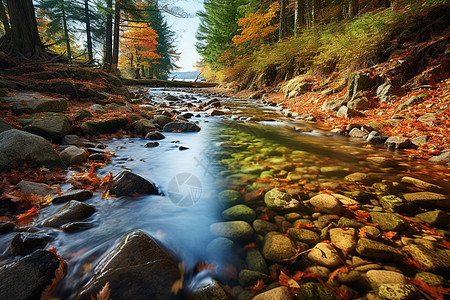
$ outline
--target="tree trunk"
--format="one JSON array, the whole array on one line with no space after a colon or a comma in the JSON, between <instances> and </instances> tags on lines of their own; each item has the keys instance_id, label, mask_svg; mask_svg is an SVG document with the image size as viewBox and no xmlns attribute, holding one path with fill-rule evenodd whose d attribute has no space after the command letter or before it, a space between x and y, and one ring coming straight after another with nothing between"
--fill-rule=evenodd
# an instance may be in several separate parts
<instances>
[{"instance_id":1,"label":"tree trunk","mask_svg":"<svg viewBox=\"0 0 450 300\"><path fill-rule=\"evenodd\" d=\"M1 40L0 47L5 50L8 54L15 55L21 55L28 58L41 58L46 57L44 48L41 42L38 31L34 8L32 0L7 0L7 4L10 20L10 35Z\"/></svg>"},{"instance_id":2,"label":"tree trunk","mask_svg":"<svg viewBox=\"0 0 450 300\"><path fill-rule=\"evenodd\" d=\"M104 70L108 72L111 70L112 60L112 35L113 31L112 12L111 14L112 8L112 0L107 0L107 7L109 10L106 19L106 30L105 47L104 66Z\"/></svg>"},{"instance_id":3,"label":"tree trunk","mask_svg":"<svg viewBox=\"0 0 450 300\"><path fill-rule=\"evenodd\" d=\"M283 38L285 33L285 2L284 0L280 0L280 14L279 19L280 17L279 24L279 40L280 42Z\"/></svg>"},{"instance_id":4,"label":"tree trunk","mask_svg":"<svg viewBox=\"0 0 450 300\"><path fill-rule=\"evenodd\" d=\"M92 61L93 59L92 39L91 32L91 28L89 10L89 0L85 0L84 2L85 16L86 32L87 36L87 40L88 56L89 61Z\"/></svg>"},{"instance_id":5,"label":"tree trunk","mask_svg":"<svg viewBox=\"0 0 450 300\"><path fill-rule=\"evenodd\" d=\"M119 52L119 46L120 26L120 13L121 7L120 0L116 0L115 5L114 26L114 34L113 51L111 68L111 72L113 72L117 71Z\"/></svg>"},{"instance_id":6,"label":"tree trunk","mask_svg":"<svg viewBox=\"0 0 450 300\"><path fill-rule=\"evenodd\" d=\"M351 19L355 17L359 12L359 5L358 0L349 0L348 15L349 19Z\"/></svg>"},{"instance_id":7,"label":"tree trunk","mask_svg":"<svg viewBox=\"0 0 450 300\"><path fill-rule=\"evenodd\" d=\"M62 13L62 19L63 23L64 37L66 42L67 54L69 62L70 64L71 62L72 54L71 52L70 39L68 30L67 25L67 21L65 9L63 1L62 3L61 9Z\"/></svg>"},{"instance_id":8,"label":"tree trunk","mask_svg":"<svg viewBox=\"0 0 450 300\"><path fill-rule=\"evenodd\" d=\"M9 35L10 33L10 27L9 22L4 5L2 0L0 0L0 20L3 24L3 26L5 30L5 35Z\"/></svg>"},{"instance_id":9,"label":"tree trunk","mask_svg":"<svg viewBox=\"0 0 450 300\"><path fill-rule=\"evenodd\" d=\"M294 21L294 36L297 37L299 26L300 26L304 25L305 21L305 5L304 0L295 0L295 4Z\"/></svg>"}]
</instances>

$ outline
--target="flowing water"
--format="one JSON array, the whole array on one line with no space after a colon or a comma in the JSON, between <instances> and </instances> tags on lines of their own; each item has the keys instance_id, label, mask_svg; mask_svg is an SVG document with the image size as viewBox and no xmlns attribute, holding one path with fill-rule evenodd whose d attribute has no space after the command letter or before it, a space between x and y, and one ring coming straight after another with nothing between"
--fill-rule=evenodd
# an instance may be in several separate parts
<instances>
[{"instance_id":1,"label":"flowing water","mask_svg":"<svg viewBox=\"0 0 450 300\"><path fill-rule=\"evenodd\" d=\"M123 170L129 170L151 181L158 187L159 195L101 199L99 192L85 202L96 207L97 212L86 221L94 223L93 228L79 232L65 233L59 230L42 227L42 222L60 208L63 204L48 206L39 216L33 226L45 231L54 237L48 248L55 247L68 264L68 273L56 292L56 297L69 298L92 277L92 267L126 234L136 229L146 232L176 254L186 265L187 272L192 274L199 261L214 260L219 264L230 259L230 253L221 253L220 249L212 254L208 251L208 245L214 238L209 230L210 224L221 221L221 211L218 206L218 194L225 189L245 190L249 192L272 185L286 184L286 180L278 180L290 173L291 179L285 188L310 190L319 189L341 190L347 187L341 183L345 175L355 172L371 172L381 174L382 179L398 182L405 175L417 177L442 186L449 192L448 167L432 165L426 161L410 161L403 154L385 150L382 146L368 146L362 142L331 134L311 124L286 118L279 113L279 108L266 106L243 99L234 99L221 97L222 106L229 114L218 117L207 117L202 113L190 120L198 123L202 130L197 133L164 133L167 139L159 140L159 147L149 148L144 147L149 141L142 138L131 138L115 139L106 142L107 149L115 154L111 163L98 171L99 177L110 173L117 174ZM209 101L211 97L201 92L170 91L171 95L182 98L184 104L177 108L182 111L193 110L184 105L188 101L198 106L199 101ZM155 102L169 102L161 99L169 92L162 89L149 89ZM5 254L15 232L0 237L1 250ZM375 156L387 158L387 162L381 163L368 159ZM250 117L259 122L245 122ZM260 200L253 208L262 205ZM182 145L188 150L179 150Z\"/></svg>"}]
</instances>

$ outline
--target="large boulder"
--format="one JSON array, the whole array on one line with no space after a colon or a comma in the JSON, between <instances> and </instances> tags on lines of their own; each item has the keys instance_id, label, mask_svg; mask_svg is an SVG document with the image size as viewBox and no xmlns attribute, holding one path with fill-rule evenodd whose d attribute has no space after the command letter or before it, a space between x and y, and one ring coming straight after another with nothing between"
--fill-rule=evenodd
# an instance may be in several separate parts
<instances>
[{"instance_id":1,"label":"large boulder","mask_svg":"<svg viewBox=\"0 0 450 300\"><path fill-rule=\"evenodd\" d=\"M151 120L142 119L136 122L136 124L135 131L137 135L146 135L149 131L153 131L157 129L157 127L153 121Z\"/></svg>"},{"instance_id":2,"label":"large boulder","mask_svg":"<svg viewBox=\"0 0 450 300\"><path fill-rule=\"evenodd\" d=\"M371 91L376 85L377 81L370 76L370 74L352 73L349 78L349 83L347 96L347 100L350 101L358 97L361 93L362 92L367 91Z\"/></svg>"},{"instance_id":3,"label":"large boulder","mask_svg":"<svg viewBox=\"0 0 450 300\"><path fill-rule=\"evenodd\" d=\"M197 125L193 123L189 122L171 122L164 125L163 130L165 132L197 132L201 130L201 128Z\"/></svg>"},{"instance_id":4,"label":"large boulder","mask_svg":"<svg viewBox=\"0 0 450 300\"><path fill-rule=\"evenodd\" d=\"M4 265L0 267L0 299L42 299L46 298L44 292L61 280L65 272L64 263L52 252L44 250L38 250L31 254L16 261Z\"/></svg>"},{"instance_id":5,"label":"large boulder","mask_svg":"<svg viewBox=\"0 0 450 300\"><path fill-rule=\"evenodd\" d=\"M13 104L12 111L15 115L29 114L43 112L62 112L67 108L68 104L66 100L61 98L53 98L45 96L43 94L35 92L17 92L15 96L1 97L0 100L11 102Z\"/></svg>"},{"instance_id":6,"label":"large boulder","mask_svg":"<svg viewBox=\"0 0 450 300\"><path fill-rule=\"evenodd\" d=\"M64 168L65 167L59 156L48 141L41 137L33 134L14 129L0 133L0 170L10 169L14 160L20 163L26 162L28 166L37 166L60 167Z\"/></svg>"},{"instance_id":7,"label":"large boulder","mask_svg":"<svg viewBox=\"0 0 450 300\"><path fill-rule=\"evenodd\" d=\"M81 124L81 129L84 134L96 135L99 134L113 134L119 131L119 130L126 129L128 123L128 119L123 117L118 117L110 119L96 122L97 121L87 121Z\"/></svg>"},{"instance_id":8,"label":"large boulder","mask_svg":"<svg viewBox=\"0 0 450 300\"><path fill-rule=\"evenodd\" d=\"M38 233L20 232L12 239L10 249L11 254L15 256L20 255L25 255L29 254L38 249L43 249L52 238L50 235L42 233L36 232Z\"/></svg>"},{"instance_id":9,"label":"large boulder","mask_svg":"<svg viewBox=\"0 0 450 300\"><path fill-rule=\"evenodd\" d=\"M157 194L157 189L153 184L142 177L133 173L129 171L125 170L120 173L114 177L108 188L109 194L113 195L117 197L124 196L132 196L136 194L142 194L140 195L151 194Z\"/></svg>"},{"instance_id":10,"label":"large boulder","mask_svg":"<svg viewBox=\"0 0 450 300\"><path fill-rule=\"evenodd\" d=\"M13 129L13 128L8 122L1 118L0 119L0 133L8 130Z\"/></svg>"},{"instance_id":11,"label":"large boulder","mask_svg":"<svg viewBox=\"0 0 450 300\"><path fill-rule=\"evenodd\" d=\"M81 289L75 297L76 300L88 299L99 292L108 281L111 292L110 299L172 299L171 289L173 285L180 277L178 263L170 253L158 245L154 240L144 233L140 231L134 231L127 235L122 240L107 256L103 258L95 268L94 273L94 277Z\"/></svg>"},{"instance_id":12,"label":"large boulder","mask_svg":"<svg viewBox=\"0 0 450 300\"><path fill-rule=\"evenodd\" d=\"M41 136L47 139L62 139L66 135L72 133L72 128L67 117L61 114L52 113L48 113L43 116L34 116L29 119L24 119L20 121L20 123L25 131Z\"/></svg>"}]
</instances>

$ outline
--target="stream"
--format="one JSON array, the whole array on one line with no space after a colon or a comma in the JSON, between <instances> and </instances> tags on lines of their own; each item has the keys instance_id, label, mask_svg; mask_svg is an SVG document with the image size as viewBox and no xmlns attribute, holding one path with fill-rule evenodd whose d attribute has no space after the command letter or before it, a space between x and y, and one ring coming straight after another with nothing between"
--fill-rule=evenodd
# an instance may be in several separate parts
<instances>
[{"instance_id":1,"label":"stream","mask_svg":"<svg viewBox=\"0 0 450 300\"><path fill-rule=\"evenodd\" d=\"M369 145L362 141L332 134L312 123L285 117L280 112L280 108L247 99L239 99L223 96L215 96L222 104L220 110L226 113L220 116L210 116L194 109L199 103L209 101L214 97L200 90L181 90L147 89L155 102L177 110L181 113L192 112L194 116L188 120L199 124L201 132L191 133L164 132L166 138L159 141L159 146L150 148L144 146L150 141L143 138L116 138L105 142L106 149L115 153L111 163L97 171L99 178L111 172L115 175L124 170L129 170L151 181L158 189L159 195L102 199L99 192L85 202L94 206L98 211L88 219L94 226L87 230L70 233L42 226L43 221L60 209L63 204L51 205L43 210L34 222L33 227L41 229L53 237L47 248L55 248L68 264L67 274L56 290L55 297L69 300L92 276L92 267L129 232L138 229L147 233L173 252L184 264L188 280L195 281L195 269L199 262L216 262L218 273L211 276L233 287L238 282L231 274L222 274L223 267L231 264L239 271L245 267L245 255L242 250L242 246L252 241L241 242L235 254L223 247L212 249L211 242L217 237L210 232L210 224L223 221L222 209L218 203L219 196L223 190L245 191L248 195L256 194L245 203L254 210L258 219L265 214L264 201L258 191L266 191L274 187L280 187L304 200L320 191L341 193L359 201L363 199L366 191L358 193L360 185L343 180L345 176L357 172L376 174L379 179L371 191L376 194L397 194L395 189L403 176L410 176L441 186L448 198L450 191L448 167L420 160L410 160L405 153L386 150L382 145ZM7 254L9 242L16 233L0 235L0 253ZM363 207L369 210L379 205L373 201L366 201ZM163 100L168 93L183 101ZM274 220L281 227L294 220L280 221ZM72 187L68 184L63 190Z\"/></svg>"}]
</instances>

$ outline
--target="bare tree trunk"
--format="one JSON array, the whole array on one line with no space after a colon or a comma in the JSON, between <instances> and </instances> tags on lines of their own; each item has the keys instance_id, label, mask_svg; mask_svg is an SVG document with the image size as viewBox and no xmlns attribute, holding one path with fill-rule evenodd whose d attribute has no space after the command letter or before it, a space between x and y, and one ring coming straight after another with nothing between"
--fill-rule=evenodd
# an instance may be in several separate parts
<instances>
[{"instance_id":1,"label":"bare tree trunk","mask_svg":"<svg viewBox=\"0 0 450 300\"><path fill-rule=\"evenodd\" d=\"M92 61L93 59L92 39L91 32L90 18L89 9L89 0L85 0L84 2L85 16L86 32L87 36L87 40L88 56L89 61Z\"/></svg>"},{"instance_id":2,"label":"bare tree trunk","mask_svg":"<svg viewBox=\"0 0 450 300\"><path fill-rule=\"evenodd\" d=\"M348 16L350 20L351 19L354 18L359 12L359 5L358 0L349 0Z\"/></svg>"},{"instance_id":3,"label":"bare tree trunk","mask_svg":"<svg viewBox=\"0 0 450 300\"><path fill-rule=\"evenodd\" d=\"M41 58L46 57L44 48L41 42L38 31L34 7L32 0L6 0L10 19L11 32L9 36L1 40L0 47L10 54L15 55L21 55L30 58Z\"/></svg>"},{"instance_id":4,"label":"bare tree trunk","mask_svg":"<svg viewBox=\"0 0 450 300\"><path fill-rule=\"evenodd\" d=\"M299 26L304 25L305 21L305 5L304 0L295 0L295 4L294 21L294 36L296 37L298 33Z\"/></svg>"},{"instance_id":5,"label":"bare tree trunk","mask_svg":"<svg viewBox=\"0 0 450 300\"><path fill-rule=\"evenodd\" d=\"M120 0L116 0L115 5L114 26L114 35L113 48L112 61L111 68L111 72L113 72L117 71L119 52L119 47L120 27L120 13L121 7Z\"/></svg>"},{"instance_id":6,"label":"bare tree trunk","mask_svg":"<svg viewBox=\"0 0 450 300\"><path fill-rule=\"evenodd\" d=\"M285 25L286 27L285 18L285 2L284 0L280 0L280 14L279 19L280 17L279 24L279 40L280 42L283 38L285 33Z\"/></svg>"},{"instance_id":7,"label":"bare tree trunk","mask_svg":"<svg viewBox=\"0 0 450 300\"><path fill-rule=\"evenodd\" d=\"M2 0L0 0L0 20L3 24L3 26L5 30L5 35L9 35L10 33L10 27L9 22L5 8Z\"/></svg>"},{"instance_id":8,"label":"bare tree trunk","mask_svg":"<svg viewBox=\"0 0 450 300\"><path fill-rule=\"evenodd\" d=\"M66 14L65 9L63 1L61 5L62 17L64 34L64 37L66 42L67 54L69 62L70 64L71 62L72 54L71 50L69 32L68 33Z\"/></svg>"},{"instance_id":9,"label":"bare tree trunk","mask_svg":"<svg viewBox=\"0 0 450 300\"><path fill-rule=\"evenodd\" d=\"M112 60L112 45L113 25L112 12L111 14L112 8L112 0L107 0L106 5L107 3L107 7L109 10L106 19L106 30L105 47L104 66L104 70L108 72L111 70Z\"/></svg>"}]
</instances>

